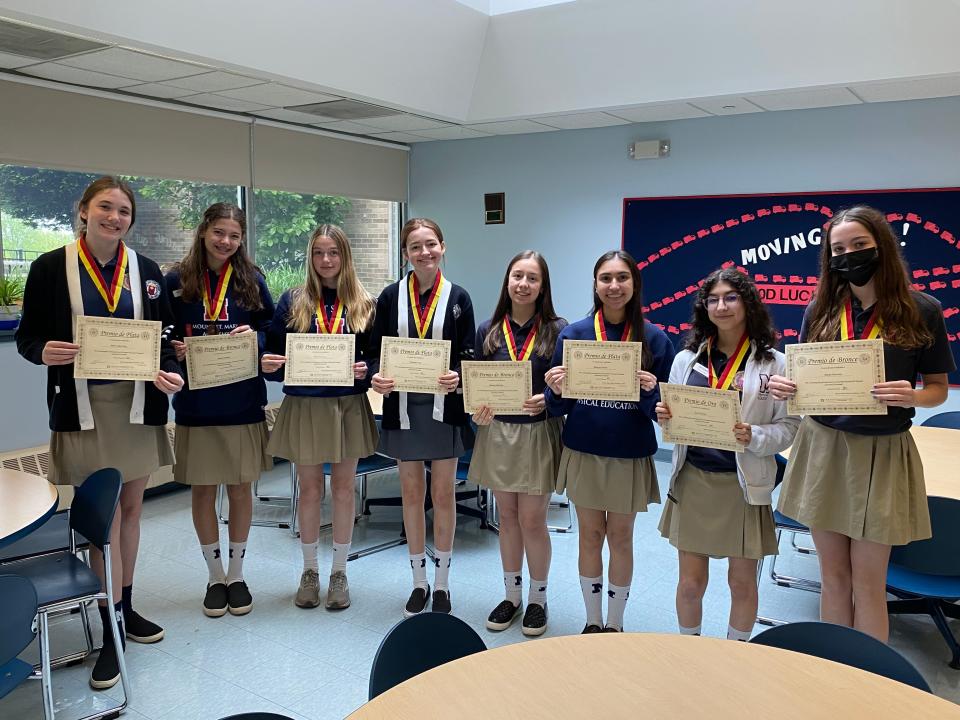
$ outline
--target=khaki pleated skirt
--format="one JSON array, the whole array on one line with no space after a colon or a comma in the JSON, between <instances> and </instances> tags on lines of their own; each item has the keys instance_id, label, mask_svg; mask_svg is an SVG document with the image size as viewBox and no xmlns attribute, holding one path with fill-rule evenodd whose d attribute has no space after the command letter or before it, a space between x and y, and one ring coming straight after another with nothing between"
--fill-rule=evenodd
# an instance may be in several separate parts
<instances>
[{"instance_id":1,"label":"khaki pleated skirt","mask_svg":"<svg viewBox=\"0 0 960 720\"><path fill-rule=\"evenodd\" d=\"M174 481L188 485L231 485L251 483L260 477L261 472L273 468L273 460L267 451L268 433L266 422L226 426L191 426L177 425L175 434L174 451L176 462L174 468Z\"/></svg>"},{"instance_id":2,"label":"khaki pleated skirt","mask_svg":"<svg viewBox=\"0 0 960 720\"><path fill-rule=\"evenodd\" d=\"M839 533L855 539L890 545L900 545L932 536L922 463L910 432L877 436L853 434L824 426L808 416L803 419L791 451L778 506L780 512L814 529Z\"/></svg>"},{"instance_id":3,"label":"khaki pleated skirt","mask_svg":"<svg viewBox=\"0 0 960 720\"><path fill-rule=\"evenodd\" d=\"M124 482L149 476L161 467L172 465L174 460L165 426L131 424L129 419L134 392L134 382L123 381L114 383L89 385L89 396L95 429L70 432L52 432L50 442L51 465L48 479L55 484L79 486L94 471L109 467L119 469Z\"/></svg>"},{"instance_id":4,"label":"khaki pleated skirt","mask_svg":"<svg viewBox=\"0 0 960 720\"><path fill-rule=\"evenodd\" d=\"M704 556L755 559L778 554L775 526L772 509L769 505L751 505L746 502L736 473L720 473L703 471L686 461L679 472L672 493L665 502L659 526L660 534L679 550Z\"/></svg>"},{"instance_id":5,"label":"khaki pleated skirt","mask_svg":"<svg viewBox=\"0 0 960 720\"><path fill-rule=\"evenodd\" d=\"M339 397L326 397L284 396L266 449L270 455L283 458L300 465L320 465L326 463L338 463L345 459L366 457L375 451L378 441L377 426L366 394L357 394Z\"/></svg>"},{"instance_id":6,"label":"khaki pleated skirt","mask_svg":"<svg viewBox=\"0 0 960 720\"><path fill-rule=\"evenodd\" d=\"M538 495L552 494L555 490L562 449L561 436L563 428L563 418L548 418L542 421L531 423L511 423L494 420L491 424L479 427L470 464L469 481L498 491Z\"/></svg>"},{"instance_id":7,"label":"khaki pleated skirt","mask_svg":"<svg viewBox=\"0 0 960 720\"><path fill-rule=\"evenodd\" d=\"M646 512L648 503L660 503L660 496L655 467L652 457L634 458L613 458L584 453L564 447L558 472L557 493L566 493L576 506L626 514L637 512Z\"/></svg>"}]
</instances>

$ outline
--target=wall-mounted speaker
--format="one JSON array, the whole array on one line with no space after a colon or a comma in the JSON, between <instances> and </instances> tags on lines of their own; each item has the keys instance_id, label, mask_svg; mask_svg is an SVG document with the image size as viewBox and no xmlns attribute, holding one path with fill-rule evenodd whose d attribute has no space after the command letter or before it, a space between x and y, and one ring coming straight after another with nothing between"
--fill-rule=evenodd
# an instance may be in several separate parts
<instances>
[{"instance_id":1,"label":"wall-mounted speaker","mask_svg":"<svg viewBox=\"0 0 960 720\"><path fill-rule=\"evenodd\" d=\"M501 192L499 193L488 193L484 195L484 208L485 206L484 220L485 224L505 224L505 193Z\"/></svg>"}]
</instances>

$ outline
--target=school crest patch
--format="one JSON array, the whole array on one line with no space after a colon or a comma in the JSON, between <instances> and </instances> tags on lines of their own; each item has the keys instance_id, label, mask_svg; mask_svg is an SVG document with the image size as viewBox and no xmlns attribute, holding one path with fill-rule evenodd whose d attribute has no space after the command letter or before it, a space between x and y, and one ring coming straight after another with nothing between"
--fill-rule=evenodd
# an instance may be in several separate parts
<instances>
[{"instance_id":1,"label":"school crest patch","mask_svg":"<svg viewBox=\"0 0 960 720\"><path fill-rule=\"evenodd\" d=\"M733 385L736 390L742 391L744 386L744 374L742 370L734 375Z\"/></svg>"},{"instance_id":2,"label":"school crest patch","mask_svg":"<svg viewBox=\"0 0 960 720\"><path fill-rule=\"evenodd\" d=\"M150 300L155 300L159 298L161 291L160 284L153 280L146 280L145 287L147 295Z\"/></svg>"}]
</instances>

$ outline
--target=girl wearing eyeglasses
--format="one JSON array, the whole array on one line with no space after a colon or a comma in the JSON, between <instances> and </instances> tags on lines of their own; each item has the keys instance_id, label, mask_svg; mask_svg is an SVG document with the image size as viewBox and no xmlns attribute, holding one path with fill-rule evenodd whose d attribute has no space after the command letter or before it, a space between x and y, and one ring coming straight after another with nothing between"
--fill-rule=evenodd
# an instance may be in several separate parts
<instances>
[{"instance_id":1,"label":"girl wearing eyeglasses","mask_svg":"<svg viewBox=\"0 0 960 720\"><path fill-rule=\"evenodd\" d=\"M679 575L676 604L680 633L692 635L701 634L702 600L708 584L709 557L728 557L728 581L731 597L727 639L747 641L756 621L758 602L756 576L758 563L764 556L778 553L771 502L777 471L775 454L792 444L800 419L787 414L786 403L775 400L768 388L770 376L784 373L785 356L775 349L777 332L752 280L737 269L721 269L709 275L701 286L693 307L692 328L670 371L670 383L740 392L742 421L730 427L731 439L743 447L743 452L674 444L670 488L658 529L679 552ZM663 425L673 417L670 406L661 400L656 407L658 421Z\"/></svg>"}]
</instances>

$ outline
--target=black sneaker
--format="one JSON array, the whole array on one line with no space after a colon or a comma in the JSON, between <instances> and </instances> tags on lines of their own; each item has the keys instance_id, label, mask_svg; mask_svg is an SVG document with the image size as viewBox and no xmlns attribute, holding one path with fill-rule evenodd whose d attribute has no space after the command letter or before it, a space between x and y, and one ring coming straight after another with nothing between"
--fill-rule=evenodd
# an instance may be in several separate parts
<instances>
[{"instance_id":1,"label":"black sneaker","mask_svg":"<svg viewBox=\"0 0 960 720\"><path fill-rule=\"evenodd\" d=\"M604 630L599 625L595 624L587 624L582 631L581 634L587 634L600 633Z\"/></svg>"},{"instance_id":2,"label":"black sneaker","mask_svg":"<svg viewBox=\"0 0 960 720\"><path fill-rule=\"evenodd\" d=\"M432 597L432 612L450 614L452 610L449 590L435 590Z\"/></svg>"},{"instance_id":3,"label":"black sneaker","mask_svg":"<svg viewBox=\"0 0 960 720\"><path fill-rule=\"evenodd\" d=\"M219 583L208 584L203 603L203 611L206 616L211 617L220 617L227 613L228 605L228 599L227 588L224 583L218 582Z\"/></svg>"},{"instance_id":4,"label":"black sneaker","mask_svg":"<svg viewBox=\"0 0 960 720\"><path fill-rule=\"evenodd\" d=\"M547 604L541 605L537 603L528 603L523 617L521 630L523 635L528 636L537 636L541 635L546 631L547 623Z\"/></svg>"},{"instance_id":5,"label":"black sneaker","mask_svg":"<svg viewBox=\"0 0 960 720\"><path fill-rule=\"evenodd\" d=\"M234 615L245 615L251 611L253 603L252 597L245 581L240 580L229 584L227 587L227 595L229 612Z\"/></svg>"},{"instance_id":6,"label":"black sneaker","mask_svg":"<svg viewBox=\"0 0 960 720\"><path fill-rule=\"evenodd\" d=\"M130 611L124 613L124 624L127 637L137 642L148 644L158 642L164 638L164 630L157 624L145 619L135 611L131 609Z\"/></svg>"},{"instance_id":7,"label":"black sneaker","mask_svg":"<svg viewBox=\"0 0 960 720\"><path fill-rule=\"evenodd\" d=\"M615 633L624 632L620 629L608 625L603 628L602 632L607 633Z\"/></svg>"},{"instance_id":8,"label":"black sneaker","mask_svg":"<svg viewBox=\"0 0 960 720\"><path fill-rule=\"evenodd\" d=\"M111 639L103 645L92 671L89 683L92 688L98 690L108 689L116 685L120 678L119 663L114 643Z\"/></svg>"},{"instance_id":9,"label":"black sneaker","mask_svg":"<svg viewBox=\"0 0 960 720\"><path fill-rule=\"evenodd\" d=\"M427 588L415 587L412 591L403 611L404 617L411 617L424 611L430 596L430 588L428 584Z\"/></svg>"},{"instance_id":10,"label":"black sneaker","mask_svg":"<svg viewBox=\"0 0 960 720\"><path fill-rule=\"evenodd\" d=\"M493 631L502 631L508 628L520 617L522 613L520 605L515 605L512 601L505 599L497 605L489 615L486 621L486 629Z\"/></svg>"}]
</instances>

